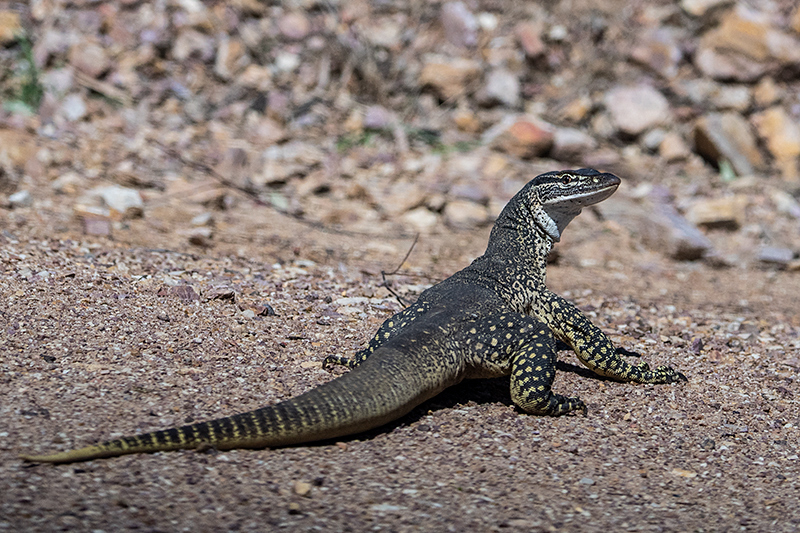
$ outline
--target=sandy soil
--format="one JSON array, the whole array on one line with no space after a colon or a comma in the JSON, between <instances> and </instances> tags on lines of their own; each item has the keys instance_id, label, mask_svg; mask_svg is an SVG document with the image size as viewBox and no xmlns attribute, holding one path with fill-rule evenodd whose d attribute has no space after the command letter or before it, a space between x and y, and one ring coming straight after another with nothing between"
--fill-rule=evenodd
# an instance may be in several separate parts
<instances>
[{"instance_id":1,"label":"sandy soil","mask_svg":"<svg viewBox=\"0 0 800 533\"><path fill-rule=\"evenodd\" d=\"M669 263L635 251L595 265L581 266L577 258L621 249L620 236L584 214L566 232L560 261L549 269L549 286L577 303L620 344L643 353L649 363L674 365L689 377L687 385L639 386L603 381L577 365L577 358L564 352L555 389L582 397L590 407L588 417L539 418L518 413L510 402L507 379L466 382L427 403L393 425L340 442L275 450L139 455L65 466L27 466L15 455L63 449L116 436L238 412L291 397L334 377L319 366L328 353L352 353L399 304L381 284L380 270L394 270L411 242L326 234L277 216L265 208L245 206L230 217L248 217L253 232L220 234L218 249L203 253L168 252L169 239L130 228L116 233L115 240L48 239L36 220L2 235L2 353L0 456L0 528L11 531L217 531L221 530L458 531L796 531L800 529L797 388L800 289L791 273L715 269L690 263ZM408 297L482 253L487 231L423 237L393 282L396 291ZM369 301L339 301L342 297L369 297ZM261 314L268 303L276 315Z\"/></svg>"}]
</instances>

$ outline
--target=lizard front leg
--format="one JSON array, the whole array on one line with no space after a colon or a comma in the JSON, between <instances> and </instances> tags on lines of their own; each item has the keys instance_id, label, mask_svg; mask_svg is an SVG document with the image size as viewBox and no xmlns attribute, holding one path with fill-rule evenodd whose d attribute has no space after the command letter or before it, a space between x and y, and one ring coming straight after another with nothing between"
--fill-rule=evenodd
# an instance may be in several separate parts
<instances>
[{"instance_id":1,"label":"lizard front leg","mask_svg":"<svg viewBox=\"0 0 800 533\"><path fill-rule=\"evenodd\" d=\"M635 352L615 348L609 338L596 326L590 322L582 312L566 300L547 290L544 303L546 315L550 317L548 324L557 337L572 348L582 363L597 374L621 381L657 384L670 383L688 380L684 375L668 366L660 366L652 370L645 361L633 366L619 355L635 354Z\"/></svg>"},{"instance_id":2,"label":"lizard front leg","mask_svg":"<svg viewBox=\"0 0 800 533\"><path fill-rule=\"evenodd\" d=\"M467 347L467 359L470 369L467 377L487 377L511 374L510 387L512 401L522 410L531 414L558 416L574 411L586 411L586 406L579 398L569 397L554 393L551 388L555 377L557 355L555 338L546 325L532 317L511 312L503 315L488 317L470 326L464 339L459 339L458 344Z\"/></svg>"}]
</instances>

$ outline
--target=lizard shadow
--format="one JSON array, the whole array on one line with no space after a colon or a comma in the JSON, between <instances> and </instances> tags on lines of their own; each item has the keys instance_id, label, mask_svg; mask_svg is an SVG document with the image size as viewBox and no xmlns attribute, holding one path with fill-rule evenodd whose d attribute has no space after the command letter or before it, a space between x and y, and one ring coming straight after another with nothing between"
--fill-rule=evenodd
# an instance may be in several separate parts
<instances>
[{"instance_id":1,"label":"lizard shadow","mask_svg":"<svg viewBox=\"0 0 800 533\"><path fill-rule=\"evenodd\" d=\"M465 380L458 384L448 388L433 398L416 407L412 411L398 419L371 430L351 435L309 443L304 443L296 446L308 447L325 446L338 442L347 442L359 440L371 440L380 435L391 433L397 429L411 425L432 413L473 403L478 405L494 403L509 406L514 406L510 394L510 376L505 376L497 378ZM583 367L558 360L556 367L557 371L574 373L582 377L602 381L613 381L608 378L598 375ZM519 413L524 412L516 408Z\"/></svg>"}]
</instances>

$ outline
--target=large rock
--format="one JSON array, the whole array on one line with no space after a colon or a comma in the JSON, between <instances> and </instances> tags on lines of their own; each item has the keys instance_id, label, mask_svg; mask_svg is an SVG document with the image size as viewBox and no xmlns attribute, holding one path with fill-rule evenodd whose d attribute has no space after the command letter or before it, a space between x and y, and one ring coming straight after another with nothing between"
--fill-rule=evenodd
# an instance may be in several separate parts
<instances>
[{"instance_id":1,"label":"large rock","mask_svg":"<svg viewBox=\"0 0 800 533\"><path fill-rule=\"evenodd\" d=\"M656 188L651 194L638 200L631 199L618 193L604 202L600 207L604 217L619 223L640 240L645 246L668 257L679 260L698 260L711 252L713 247L711 242L701 231L682 216L672 205L666 192Z\"/></svg>"},{"instance_id":2,"label":"large rock","mask_svg":"<svg viewBox=\"0 0 800 533\"><path fill-rule=\"evenodd\" d=\"M722 114L710 114L700 118L696 123L694 129L694 138L696 151L711 162L717 164L724 160L728 161L738 175L751 175L757 170L763 167L764 161L756 145L756 141L749 123L737 113L730 112Z\"/></svg>"},{"instance_id":3,"label":"large rock","mask_svg":"<svg viewBox=\"0 0 800 533\"><path fill-rule=\"evenodd\" d=\"M609 113L612 123L617 130L629 135L637 135L648 129L660 125L669 120L670 116L669 104L665 97L656 89L647 85L639 85L635 86L618 86L607 92L604 98L604 103Z\"/></svg>"}]
</instances>

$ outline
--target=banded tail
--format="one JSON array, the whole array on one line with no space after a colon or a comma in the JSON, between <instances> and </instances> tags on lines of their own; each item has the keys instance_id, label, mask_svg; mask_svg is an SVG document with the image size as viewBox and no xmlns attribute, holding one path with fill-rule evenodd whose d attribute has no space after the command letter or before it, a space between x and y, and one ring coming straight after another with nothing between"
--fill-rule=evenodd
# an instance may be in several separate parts
<instances>
[{"instance_id":1,"label":"banded tail","mask_svg":"<svg viewBox=\"0 0 800 533\"><path fill-rule=\"evenodd\" d=\"M296 397L274 405L224 418L113 440L73 450L47 455L24 455L19 458L29 462L52 463L69 463L129 454L201 448L209 445L218 449L275 447L327 439L353 434L375 428L403 416L417 406L458 381L457 372L421 373L420 357L388 348L381 348L362 364L351 372Z\"/></svg>"}]
</instances>

